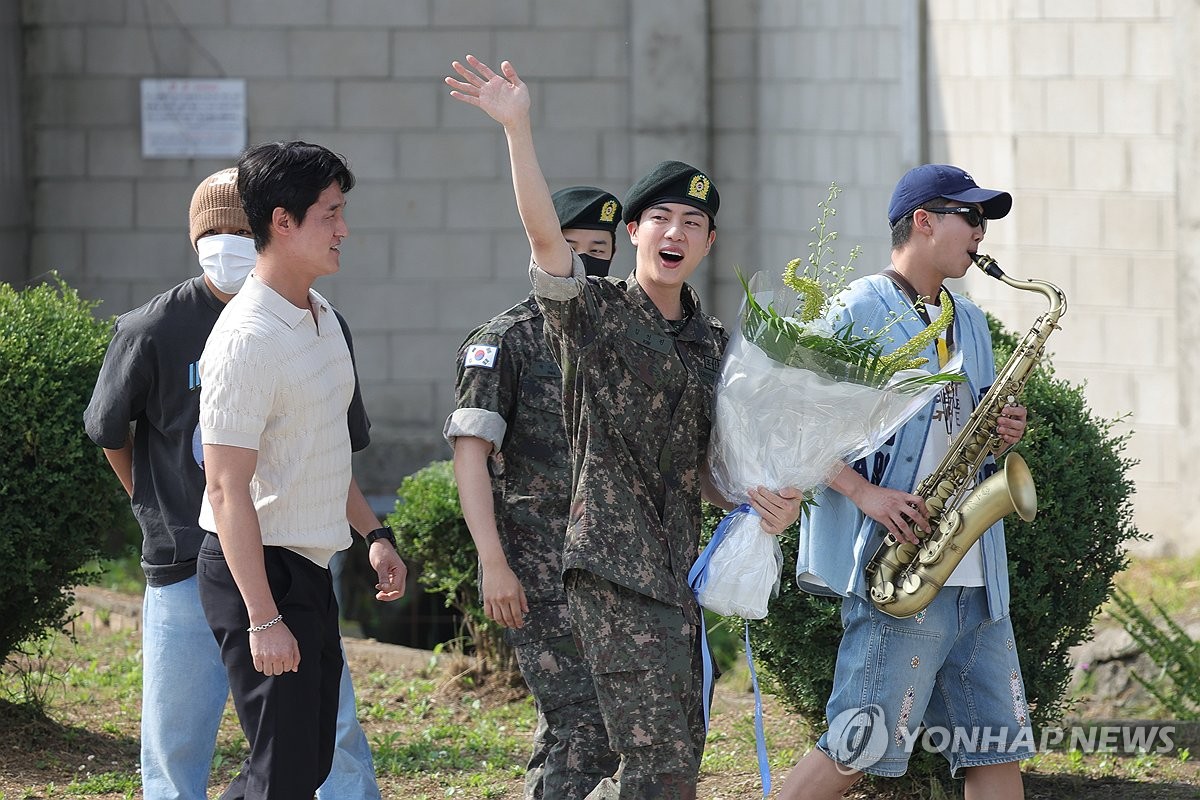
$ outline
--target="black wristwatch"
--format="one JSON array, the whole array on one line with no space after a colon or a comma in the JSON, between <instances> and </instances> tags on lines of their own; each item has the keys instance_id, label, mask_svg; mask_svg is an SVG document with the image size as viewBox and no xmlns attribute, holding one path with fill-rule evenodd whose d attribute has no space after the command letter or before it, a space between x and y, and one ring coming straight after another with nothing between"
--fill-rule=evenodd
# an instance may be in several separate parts
<instances>
[{"instance_id":1,"label":"black wristwatch","mask_svg":"<svg viewBox=\"0 0 1200 800\"><path fill-rule=\"evenodd\" d=\"M390 542L395 549L398 549L394 534L391 528L387 526L383 526L372 531L364 536L368 547L376 541L381 539Z\"/></svg>"}]
</instances>

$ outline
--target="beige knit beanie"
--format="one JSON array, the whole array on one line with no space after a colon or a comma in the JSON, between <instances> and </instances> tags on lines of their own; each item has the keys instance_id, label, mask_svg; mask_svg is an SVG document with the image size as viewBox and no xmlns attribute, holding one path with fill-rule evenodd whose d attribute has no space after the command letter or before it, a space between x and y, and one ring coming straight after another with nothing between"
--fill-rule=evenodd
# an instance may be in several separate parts
<instances>
[{"instance_id":1,"label":"beige knit beanie","mask_svg":"<svg viewBox=\"0 0 1200 800\"><path fill-rule=\"evenodd\" d=\"M189 209L189 236L195 250L197 241L205 231L219 227L228 226L249 230L250 226L242 206L237 187L237 168L229 168L215 173L204 179L194 192Z\"/></svg>"}]
</instances>

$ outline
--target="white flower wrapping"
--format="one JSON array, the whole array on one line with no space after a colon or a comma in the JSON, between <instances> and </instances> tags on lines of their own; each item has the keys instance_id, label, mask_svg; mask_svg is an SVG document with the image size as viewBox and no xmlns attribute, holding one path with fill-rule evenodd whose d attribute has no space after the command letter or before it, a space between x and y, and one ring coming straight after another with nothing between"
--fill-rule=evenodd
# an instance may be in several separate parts
<instances>
[{"instance_id":1,"label":"white flower wrapping","mask_svg":"<svg viewBox=\"0 0 1200 800\"><path fill-rule=\"evenodd\" d=\"M703 582L696 591L698 603L705 609L724 616L737 616L746 619L762 619L767 615L769 599L778 593L783 557L777 537L762 531L760 517L753 509L740 507L725 518L719 531L724 537L715 544L705 571Z\"/></svg>"},{"instance_id":2,"label":"white flower wrapping","mask_svg":"<svg viewBox=\"0 0 1200 800\"><path fill-rule=\"evenodd\" d=\"M780 364L746 339L738 326L725 351L717 384L708 459L713 485L729 502L746 503L749 489L761 486L774 491L790 486L808 491L828 482L845 465L876 450L944 388L934 383L914 392L879 389L848 382L838 382L809 369ZM697 592L699 605L716 613L758 619L766 616L769 599L778 592L783 557L777 539L761 530L757 513L736 513L708 563L704 582ZM923 371L908 369L892 376L888 388ZM955 356L941 372L959 372L962 356Z\"/></svg>"}]
</instances>

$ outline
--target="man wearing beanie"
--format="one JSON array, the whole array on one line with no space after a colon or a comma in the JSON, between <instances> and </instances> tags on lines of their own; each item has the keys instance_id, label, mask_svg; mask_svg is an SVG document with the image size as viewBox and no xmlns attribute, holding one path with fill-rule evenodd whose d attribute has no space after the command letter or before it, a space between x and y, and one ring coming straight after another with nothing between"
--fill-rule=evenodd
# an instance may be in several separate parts
<instances>
[{"instance_id":1,"label":"man wearing beanie","mask_svg":"<svg viewBox=\"0 0 1200 800\"><path fill-rule=\"evenodd\" d=\"M1009 577L1002 520L995 523L967 551L930 604L914 616L897 620L873 606L864 568L877 551L883 533L916 545L911 526L930 531L929 508L915 489L946 456L996 376L988 324L983 311L963 295L942 290L945 280L961 278L970 268L991 221L1007 216L1013 203L1010 193L981 187L961 167L929 163L910 170L897 183L887 212L892 236L891 264L880 273L854 280L839 297L832 325L881 330L892 325L892 348L920 333L940 312L939 301L953 305L953 323L946 335L919 354L942 366L953 354L961 355L965 383L952 383L873 454L841 469L801 524L796 583L807 592L840 597L843 629L827 711L829 728L791 771L779 796L781 800L838 799L865 773L890 777L904 775L920 728L946 733L942 750L954 775L965 774L965 797L1015 800L1024 796L1019 760L1033 755L1033 737L1009 611ZM1015 404L1003 407L994 431L1006 448L1017 444L1026 430L1026 408ZM998 468L990 456L975 479L981 480Z\"/></svg>"},{"instance_id":2,"label":"man wearing beanie","mask_svg":"<svg viewBox=\"0 0 1200 800\"><path fill-rule=\"evenodd\" d=\"M664 162L629 189L622 216L635 249L635 273L625 280L587 278L583 264L564 239L532 143L528 90L507 61L498 75L473 56L452 65L461 79L446 78L455 98L480 108L503 126L508 143L517 205L532 249L531 279L544 316L547 340L563 372L562 405L572 462L571 502L562 562L571 625L593 676L610 743L620 757L620 768L588 795L595 800L694 799L705 735L699 643L700 614L686 578L698 552L703 465L709 434L709 409L726 336L718 321L702 312L696 292L686 282L714 243L719 194L706 174L680 161ZM766 530L777 534L798 518L800 493L790 489L781 492L753 491L750 498ZM729 506L712 491L712 501Z\"/></svg>"},{"instance_id":3,"label":"man wearing beanie","mask_svg":"<svg viewBox=\"0 0 1200 800\"><path fill-rule=\"evenodd\" d=\"M538 725L526 774L524 800L581 800L617 768L617 758L610 749L591 675L573 639L562 580L562 547L568 519L571 473L561 405L561 373L544 338L542 312L533 295L471 332L460 348L456 365L456 410L447 418L444 434L454 451L454 467L463 513L479 553L481 591L485 614L505 628L505 640L514 648L522 674L538 705ZM616 196L594 187L578 186L558 191L553 197L562 233L594 276L606 275L615 249L615 232L621 208Z\"/></svg>"},{"instance_id":4,"label":"man wearing beanie","mask_svg":"<svg viewBox=\"0 0 1200 800\"><path fill-rule=\"evenodd\" d=\"M237 191L237 169L224 169L204 179L195 190L189 209L189 241L197 252L203 272L118 318L84 421L89 436L101 447L128 494L143 534L141 562L146 578L142 619L143 673L141 740L141 775L145 800L205 800L219 723L230 691L218 645L204 616L197 589L197 556L205 531L197 524L205 482L199 432L200 384L198 362L210 331L253 267L256 257L251 231ZM340 685L347 708L339 710L339 752L335 769L319 794L329 798L379 798L368 744L357 719L348 669ZM366 435L366 417L360 403L349 416L351 427Z\"/></svg>"}]
</instances>

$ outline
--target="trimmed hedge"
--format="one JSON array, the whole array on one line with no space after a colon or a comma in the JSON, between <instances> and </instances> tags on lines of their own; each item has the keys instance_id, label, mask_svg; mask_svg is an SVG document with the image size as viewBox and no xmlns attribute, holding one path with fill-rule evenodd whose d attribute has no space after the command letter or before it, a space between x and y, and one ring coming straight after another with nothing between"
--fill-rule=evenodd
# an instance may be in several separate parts
<instances>
[{"instance_id":1,"label":"trimmed hedge","mask_svg":"<svg viewBox=\"0 0 1200 800\"><path fill-rule=\"evenodd\" d=\"M444 460L433 462L404 479L397 493L397 503L387 522L395 531L399 552L416 566L417 582L434 592L445 595L446 606L455 609L464 620L466 642L491 670L515 671L515 655L503 640L503 629L484 614L480 597L477 553L467 525L462 516L452 462Z\"/></svg>"},{"instance_id":2,"label":"trimmed hedge","mask_svg":"<svg viewBox=\"0 0 1200 800\"><path fill-rule=\"evenodd\" d=\"M113 323L92 316L95 304L84 301L62 281L18 291L8 284L0 284L0 409L0 449L5 455L0 461L0 570L0 650L6 658L22 645L68 623L73 596L70 588L87 580L88 569L128 501L102 453L86 436L81 418L97 378Z\"/></svg>"}]
</instances>

